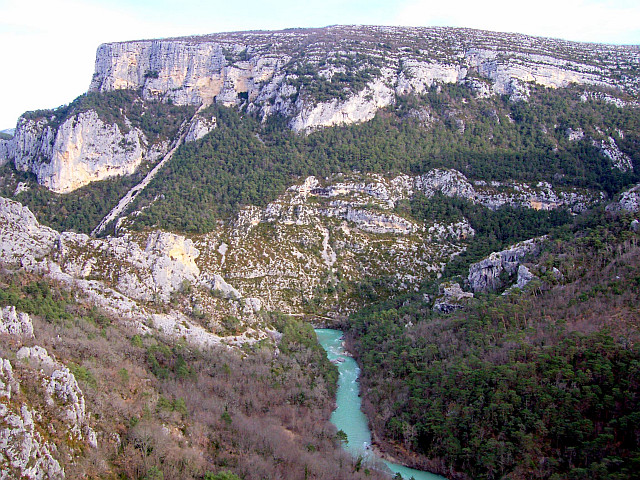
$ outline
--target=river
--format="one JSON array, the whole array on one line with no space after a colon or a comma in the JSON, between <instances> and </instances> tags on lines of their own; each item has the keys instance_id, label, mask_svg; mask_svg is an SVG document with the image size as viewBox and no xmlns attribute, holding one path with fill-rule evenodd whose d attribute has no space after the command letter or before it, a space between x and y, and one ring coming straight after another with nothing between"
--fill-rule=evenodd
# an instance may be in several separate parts
<instances>
[{"instance_id":1,"label":"river","mask_svg":"<svg viewBox=\"0 0 640 480\"><path fill-rule=\"evenodd\" d=\"M446 480L442 477L431 473L413 469L386 461L377 457L373 451L367 447L371 445L371 437L366 416L361 412L361 399L359 395L359 385L357 381L360 370L355 360L347 355L342 345L342 332L334 329L315 329L319 342L326 351L329 359L337 363L339 373L338 388L336 398L337 407L332 414L331 421L338 429L346 433L348 441L344 448L355 457L360 457L370 461L381 461L390 471L391 475L400 473L403 479L428 480Z\"/></svg>"}]
</instances>

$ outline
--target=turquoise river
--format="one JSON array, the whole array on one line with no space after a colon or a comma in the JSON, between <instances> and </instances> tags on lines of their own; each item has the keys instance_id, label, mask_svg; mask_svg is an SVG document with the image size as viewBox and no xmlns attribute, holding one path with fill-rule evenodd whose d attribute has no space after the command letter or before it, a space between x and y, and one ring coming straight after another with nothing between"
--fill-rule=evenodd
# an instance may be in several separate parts
<instances>
[{"instance_id":1,"label":"turquoise river","mask_svg":"<svg viewBox=\"0 0 640 480\"><path fill-rule=\"evenodd\" d=\"M326 351L329 359L338 365L339 376L336 402L337 406L331 417L331 421L338 429L346 433L348 441L345 445L346 450L355 457L361 457L366 461L385 464L392 476L400 472L403 479L408 480L412 477L416 480L444 480L444 477L392 463L376 457L375 453L369 447L371 443L371 437L366 416L361 411L361 399L359 395L359 389L358 378L360 370L355 360L346 354L342 344L342 332L334 329L315 329L319 342Z\"/></svg>"}]
</instances>

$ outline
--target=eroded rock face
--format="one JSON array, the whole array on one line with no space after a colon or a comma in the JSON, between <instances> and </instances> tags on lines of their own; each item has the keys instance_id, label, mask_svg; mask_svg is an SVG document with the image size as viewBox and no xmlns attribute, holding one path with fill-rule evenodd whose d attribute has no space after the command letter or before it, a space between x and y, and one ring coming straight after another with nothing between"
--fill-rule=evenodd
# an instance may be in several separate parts
<instances>
[{"instance_id":1,"label":"eroded rock face","mask_svg":"<svg viewBox=\"0 0 640 480\"><path fill-rule=\"evenodd\" d=\"M527 100L529 81L553 88L565 87L572 83L616 86L634 91L638 86L626 77L622 80L616 76L617 63L608 61L608 57L622 60L630 65L638 60L638 52L631 48L583 44L530 37L460 29L347 26L335 26L322 29L263 32L242 32L172 39L104 44L97 51L95 73L89 90L142 89L145 98L170 100L178 104L209 104L215 101L228 105L247 104L248 111L260 111L262 115L283 114L291 118L290 126L297 131L307 131L318 127L370 120L378 109L393 103L395 94L421 93L436 83L471 83L480 97L495 94L511 95L513 100ZM360 89L329 99L317 98L297 81L311 67L319 79L331 79L346 72L346 67L334 59L335 53L353 51L353 40L358 40L358 51L364 54L364 63L348 66L353 73L361 73L368 80ZM397 45L397 50L380 47L389 44Z\"/></svg>"},{"instance_id":2,"label":"eroded rock face","mask_svg":"<svg viewBox=\"0 0 640 480\"><path fill-rule=\"evenodd\" d=\"M503 292L503 295L507 295L517 289L520 290L524 289L526 286L534 280L539 278L531 272L527 266L520 264L517 271L517 278L516 283ZM556 279L560 279L561 274L555 267L552 273Z\"/></svg>"},{"instance_id":3,"label":"eroded rock face","mask_svg":"<svg viewBox=\"0 0 640 480\"><path fill-rule=\"evenodd\" d=\"M0 196L0 256L4 262L26 266L33 265L39 259L49 254L53 248L58 237L59 233L47 227L40 225L30 210L19 203Z\"/></svg>"},{"instance_id":4,"label":"eroded rock face","mask_svg":"<svg viewBox=\"0 0 640 480\"><path fill-rule=\"evenodd\" d=\"M6 334L20 338L34 338L33 325L28 314L21 312L17 312L14 306L8 306L0 310L0 334Z\"/></svg>"},{"instance_id":5,"label":"eroded rock face","mask_svg":"<svg viewBox=\"0 0 640 480\"><path fill-rule=\"evenodd\" d=\"M618 202L613 202L605 207L609 211L619 211L636 212L640 211L640 185L637 185L622 193L620 198Z\"/></svg>"},{"instance_id":6,"label":"eroded rock face","mask_svg":"<svg viewBox=\"0 0 640 480\"><path fill-rule=\"evenodd\" d=\"M534 255L539 251L541 239L532 239L518 243L509 248L499 252L495 252L491 254L485 259L477 263L470 265L468 279L469 285L474 292L483 292L495 290L505 285L500 276L504 273L508 275L515 274L524 258L529 255ZM523 282L524 280L524 272L523 270Z\"/></svg>"},{"instance_id":7,"label":"eroded rock face","mask_svg":"<svg viewBox=\"0 0 640 480\"><path fill-rule=\"evenodd\" d=\"M185 137L185 143L189 142L196 141L203 137L215 129L217 125L217 121L216 116L208 119L198 116L196 116L191 122L189 129Z\"/></svg>"},{"instance_id":8,"label":"eroded rock face","mask_svg":"<svg viewBox=\"0 0 640 480\"><path fill-rule=\"evenodd\" d=\"M32 480L57 480L65 478L65 473L58 461L53 457L57 452L56 446L51 442L45 440L34 423L35 412L26 405L20 407L0 402L0 421L3 425L0 429L0 480L10 480L16 478L26 478ZM4 393L0 384L0 398Z\"/></svg>"},{"instance_id":9,"label":"eroded rock face","mask_svg":"<svg viewBox=\"0 0 640 480\"><path fill-rule=\"evenodd\" d=\"M57 128L46 119L30 120L22 117L19 122L15 137L6 143L0 154L5 156L5 160L12 160L18 170L29 171L36 175L39 183L57 193L67 193L94 181L133 173L143 159L147 149L147 140L140 130L133 128L124 134L116 124L107 124L100 119L95 111L90 110L76 115L68 119Z\"/></svg>"},{"instance_id":10,"label":"eroded rock face","mask_svg":"<svg viewBox=\"0 0 640 480\"><path fill-rule=\"evenodd\" d=\"M327 102L302 106L301 110L289 124L294 131L308 131L320 127L327 127L342 124L359 123L371 120L379 109L394 103L394 90L388 86L384 77L371 83L363 90L345 101L334 100Z\"/></svg>"},{"instance_id":11,"label":"eroded rock face","mask_svg":"<svg viewBox=\"0 0 640 480\"><path fill-rule=\"evenodd\" d=\"M181 38L104 44L97 49L94 75L89 90L103 92L121 89L139 90L145 100L172 102L179 105L208 105L215 102L228 106L238 106L265 119L271 115L284 115L293 131L306 132L322 127L368 121L381 109L394 103L397 95L420 94L439 82L468 84L479 98L496 94L509 95L513 101L527 100L531 82L557 89L572 84L603 85L634 93L640 91L636 75L620 75L620 70L636 68L640 55L634 48L582 44L530 37L459 29L348 26L319 29L273 32L245 32ZM58 127L56 117L35 119L21 118L13 139L0 141L0 165L12 160L18 169L33 172L41 185L59 193L70 192L91 182L115 176L131 174L142 161L162 156L158 145L150 145L142 132L134 127L124 131L116 124L104 123L95 111L87 111L63 120ZM196 117L186 133L185 142L195 141L215 128L215 119ZM630 161L609 137L602 145L603 152L624 172L630 169ZM460 132L466 128L465 120L449 112ZM616 99L610 95L585 93L584 99ZM429 122L428 112L413 112L425 123ZM129 125L124 116L120 125ZM339 82L346 74L349 81Z\"/></svg>"},{"instance_id":12,"label":"eroded rock face","mask_svg":"<svg viewBox=\"0 0 640 480\"><path fill-rule=\"evenodd\" d=\"M90 416L86 409L84 396L73 373L62 363L48 353L46 349L39 346L32 347L21 347L15 356L20 360L27 362L30 368L39 369L43 391L43 395L47 404L56 407L55 412L58 417L78 439L87 443L93 447L97 447L96 434L89 425Z\"/></svg>"},{"instance_id":13,"label":"eroded rock face","mask_svg":"<svg viewBox=\"0 0 640 480\"><path fill-rule=\"evenodd\" d=\"M464 308L464 304L469 299L474 297L473 293L468 292L464 292L458 283L448 283L440 285L440 296L434 301L433 310L446 314L456 310Z\"/></svg>"},{"instance_id":14,"label":"eroded rock face","mask_svg":"<svg viewBox=\"0 0 640 480\"><path fill-rule=\"evenodd\" d=\"M631 159L628 155L621 151L613 137L610 136L599 142L593 141L594 146L596 146L601 149L602 153L611 160L613 167L623 172L633 171L633 164Z\"/></svg>"},{"instance_id":15,"label":"eroded rock face","mask_svg":"<svg viewBox=\"0 0 640 480\"><path fill-rule=\"evenodd\" d=\"M84 396L74 376L67 367L53 357L43 347L21 347L16 356L18 362L13 366L7 359L0 359L0 424L0 479L26 478L36 480L43 479L65 479L65 473L58 460L58 452L54 439L50 438L53 431L69 442L71 452L78 448L77 441L96 449L97 445L97 437L89 423L90 415L86 410ZM20 381L16 372L33 377L40 383L40 389L31 387L29 397L20 393ZM42 400L54 408L45 411L36 405ZM54 429L46 427L52 422L56 423Z\"/></svg>"}]
</instances>

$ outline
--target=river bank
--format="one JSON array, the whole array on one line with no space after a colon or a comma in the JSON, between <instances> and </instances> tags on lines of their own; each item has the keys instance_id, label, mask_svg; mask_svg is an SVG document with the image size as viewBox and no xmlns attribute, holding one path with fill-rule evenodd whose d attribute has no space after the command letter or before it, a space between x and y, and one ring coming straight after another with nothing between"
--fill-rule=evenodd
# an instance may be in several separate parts
<instances>
[{"instance_id":1,"label":"river bank","mask_svg":"<svg viewBox=\"0 0 640 480\"><path fill-rule=\"evenodd\" d=\"M342 332L334 329L316 329L316 334L320 343L327 352L328 358L336 364L340 373L336 398L336 408L332 414L331 421L338 430L342 430L347 435L347 441L344 446L352 455L377 468L388 469L389 475L401 474L403 479L428 480L445 480L440 476L429 472L413 469L394 462L392 457L384 453L373 444L371 434L366 417L361 410L361 402L358 379L360 370L355 360L344 350Z\"/></svg>"}]
</instances>

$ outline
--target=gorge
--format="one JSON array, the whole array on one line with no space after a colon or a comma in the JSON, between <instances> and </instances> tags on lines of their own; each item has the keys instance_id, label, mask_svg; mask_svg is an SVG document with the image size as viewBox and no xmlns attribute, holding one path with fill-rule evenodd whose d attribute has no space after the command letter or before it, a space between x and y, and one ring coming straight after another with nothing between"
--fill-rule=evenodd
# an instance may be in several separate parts
<instances>
[{"instance_id":1,"label":"gorge","mask_svg":"<svg viewBox=\"0 0 640 480\"><path fill-rule=\"evenodd\" d=\"M353 357L337 367L360 365L361 406L382 456L452 480L633 478L638 462L640 388L638 366L640 123L640 52L636 46L601 45L467 29L333 26L324 28L222 33L200 36L109 43L99 47L88 92L59 109L25 112L13 133L0 139L0 471L29 478L324 479L389 478L341 449L344 439L330 420L340 376L318 343L312 324L341 329Z\"/></svg>"}]
</instances>

